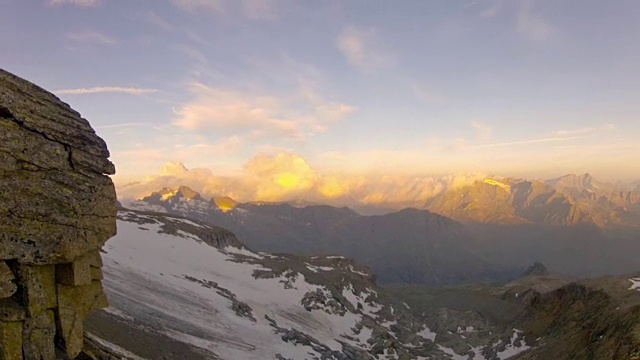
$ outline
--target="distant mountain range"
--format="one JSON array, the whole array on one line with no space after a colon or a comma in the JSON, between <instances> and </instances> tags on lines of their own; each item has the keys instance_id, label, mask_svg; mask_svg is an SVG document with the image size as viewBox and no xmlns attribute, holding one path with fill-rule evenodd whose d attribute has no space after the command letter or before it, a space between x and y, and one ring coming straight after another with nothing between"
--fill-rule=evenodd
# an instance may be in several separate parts
<instances>
[{"instance_id":1,"label":"distant mountain range","mask_svg":"<svg viewBox=\"0 0 640 360\"><path fill-rule=\"evenodd\" d=\"M601 228L624 227L640 228L640 192L621 189L619 186L594 180L588 173L580 176L570 175L547 181L512 179L488 179L442 193L427 202L424 208L466 223L497 224L533 224L565 226L569 225L592 224Z\"/></svg>"},{"instance_id":2,"label":"distant mountain range","mask_svg":"<svg viewBox=\"0 0 640 360\"><path fill-rule=\"evenodd\" d=\"M362 216L350 209L319 205L302 207L295 207L289 204L236 203L227 198L206 199L186 186L175 190L164 189L136 202L131 203L126 206L135 210L155 211L178 215L231 229L248 247L259 251L282 252L301 254L337 254L350 257L373 268L379 280L385 282L444 284L455 282L492 279L506 276L503 268L492 266L471 250L475 241L462 224L442 216L424 210L408 209L395 213L377 216Z\"/></svg>"},{"instance_id":3,"label":"distant mountain range","mask_svg":"<svg viewBox=\"0 0 640 360\"><path fill-rule=\"evenodd\" d=\"M415 283L437 285L475 281L504 280L515 276L535 261L545 262L554 272L574 276L592 276L629 272L640 268L640 258L634 255L640 251L640 228L638 196L636 192L619 190L616 186L598 182L587 174L582 176L568 176L546 182L510 179L487 179L444 192L424 205L430 210L407 209L382 215L364 216L350 209L321 205L295 206L285 203L238 203L227 197L205 198L195 191L185 186L174 189L162 189L142 199L124 204L127 208L173 214L224 227L232 231L251 248L259 251L282 252L301 254L337 254L347 256L371 267L381 283Z\"/></svg>"}]
</instances>

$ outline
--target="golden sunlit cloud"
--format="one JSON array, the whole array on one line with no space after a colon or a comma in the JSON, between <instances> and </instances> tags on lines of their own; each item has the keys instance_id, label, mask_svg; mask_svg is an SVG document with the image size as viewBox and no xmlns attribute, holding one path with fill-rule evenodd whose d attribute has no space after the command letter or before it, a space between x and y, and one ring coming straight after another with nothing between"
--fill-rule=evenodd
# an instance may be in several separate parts
<instances>
[{"instance_id":1,"label":"golden sunlit cloud","mask_svg":"<svg viewBox=\"0 0 640 360\"><path fill-rule=\"evenodd\" d=\"M377 205L389 208L401 208L409 206L421 206L430 198L452 187L463 186L485 178L485 174L465 174L440 177L417 177L398 174L394 175L365 176L350 174L337 174L323 175L318 172L301 156L286 152L281 151L271 154L258 154L244 165L241 173L235 176L218 176L208 169L188 169L180 163L175 162L167 163L161 170L159 175L134 184L118 186L118 194L121 199L135 199L143 197L162 188L176 188L182 185L189 186L208 198L228 197L228 200L215 200L228 209L236 205L231 202L264 201L270 202L287 201L297 201L323 203L339 206L352 206L352 207Z\"/></svg>"}]
</instances>

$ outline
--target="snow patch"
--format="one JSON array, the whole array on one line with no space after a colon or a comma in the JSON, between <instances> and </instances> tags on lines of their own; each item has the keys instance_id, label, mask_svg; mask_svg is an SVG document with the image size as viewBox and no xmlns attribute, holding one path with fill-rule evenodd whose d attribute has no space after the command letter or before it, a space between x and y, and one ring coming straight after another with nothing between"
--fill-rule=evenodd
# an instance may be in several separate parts
<instances>
[{"instance_id":1,"label":"snow patch","mask_svg":"<svg viewBox=\"0 0 640 360\"><path fill-rule=\"evenodd\" d=\"M322 266L317 266L307 263L305 263L305 264L307 268L308 269L313 272L316 273L320 271L331 271L336 270L332 267Z\"/></svg>"},{"instance_id":2,"label":"snow patch","mask_svg":"<svg viewBox=\"0 0 640 360\"><path fill-rule=\"evenodd\" d=\"M505 350L497 352L497 357L498 356L500 360L506 360L531 348L531 347L526 344L521 336L523 332L517 329L513 329L514 331L510 340L510 343L506 345Z\"/></svg>"},{"instance_id":3,"label":"snow patch","mask_svg":"<svg viewBox=\"0 0 640 360\"><path fill-rule=\"evenodd\" d=\"M417 335L425 339L431 340L432 342L436 342L435 341L437 334L431 330L426 326L421 331L417 333Z\"/></svg>"},{"instance_id":4,"label":"snow patch","mask_svg":"<svg viewBox=\"0 0 640 360\"><path fill-rule=\"evenodd\" d=\"M125 212L118 221L118 234L106 243L104 257L105 289L112 305L111 312L119 316L152 322L153 328L163 328L168 336L212 352L225 359L261 360L274 357L279 354L286 358L301 359L313 358L314 350L310 347L283 341L267 317L271 319L281 328L299 330L335 351L342 351L342 342L361 348L371 334L364 328L357 334L357 326L362 320L362 314L348 311L342 316L326 309L306 311L300 301L309 292L322 291L327 298L334 298L326 288L308 283L303 274L291 271L272 277L255 275L273 270L251 262L239 262L235 255L240 254L259 259L263 257L248 250L230 247L220 250L184 234L174 235L161 232L163 223L158 221L144 224L148 231L141 231L135 221L143 216ZM350 300L363 301L363 313L372 312L381 308L378 304L367 304L364 300L372 291L355 296L352 292ZM318 271L335 270L328 267L311 267ZM242 315L250 312L251 317Z\"/></svg>"},{"instance_id":5,"label":"snow patch","mask_svg":"<svg viewBox=\"0 0 640 360\"><path fill-rule=\"evenodd\" d=\"M224 253L232 254L241 255L258 259L264 259L264 257L245 248L237 248L232 246L228 246L223 249Z\"/></svg>"}]
</instances>

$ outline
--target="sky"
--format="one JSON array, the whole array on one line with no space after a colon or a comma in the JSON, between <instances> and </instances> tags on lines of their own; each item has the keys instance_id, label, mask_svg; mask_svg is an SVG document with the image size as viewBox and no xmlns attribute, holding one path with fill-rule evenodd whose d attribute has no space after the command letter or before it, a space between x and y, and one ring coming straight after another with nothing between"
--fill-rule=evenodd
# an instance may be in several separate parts
<instances>
[{"instance_id":1,"label":"sky","mask_svg":"<svg viewBox=\"0 0 640 360\"><path fill-rule=\"evenodd\" d=\"M329 176L375 177L380 176L408 177L475 173L534 178L546 178L588 172L606 180L640 180L640 17L640 3L636 0L476 0L444 1L158 0L1 0L0 27L0 66L53 92L83 115L107 142L117 169L116 184L157 176L167 161L180 162L190 169L203 168L220 177L265 176L279 170L278 184L301 182L296 169Z\"/></svg>"}]
</instances>

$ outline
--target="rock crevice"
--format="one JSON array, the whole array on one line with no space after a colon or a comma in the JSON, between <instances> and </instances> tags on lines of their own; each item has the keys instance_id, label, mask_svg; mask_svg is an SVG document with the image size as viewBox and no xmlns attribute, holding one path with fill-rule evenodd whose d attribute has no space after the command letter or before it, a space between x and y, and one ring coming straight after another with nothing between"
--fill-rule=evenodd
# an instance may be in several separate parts
<instances>
[{"instance_id":1,"label":"rock crevice","mask_svg":"<svg viewBox=\"0 0 640 360\"><path fill-rule=\"evenodd\" d=\"M114 186L108 175L115 173L115 167L108 159L109 153L104 141L97 136L87 121L51 93L0 68L0 220L0 337L0 360L76 358L83 349L83 320L91 310L107 306L107 300L102 290L102 279L100 249L116 232L116 198Z\"/></svg>"}]
</instances>

